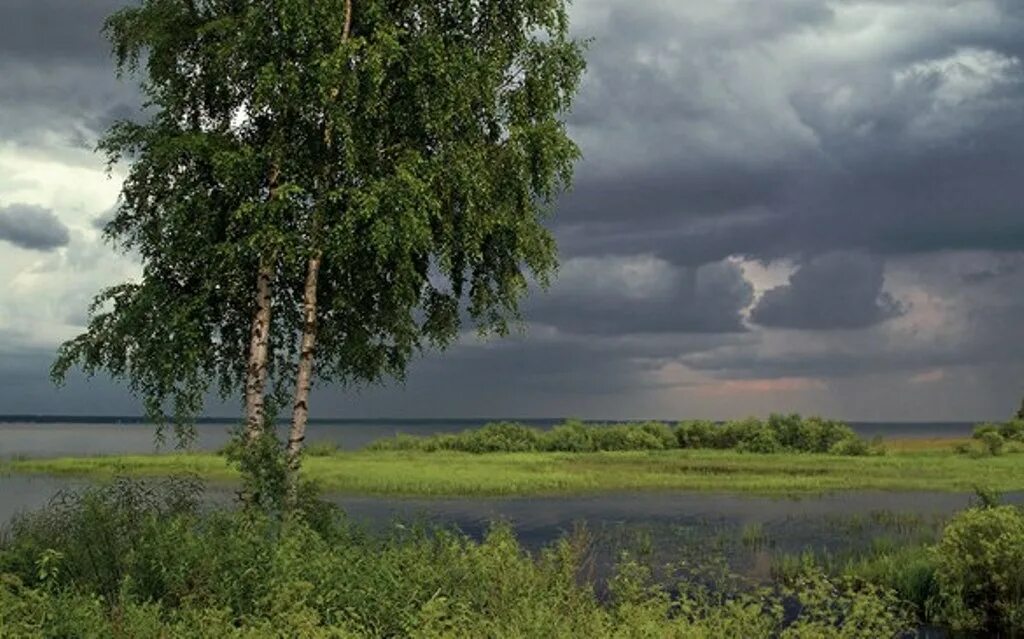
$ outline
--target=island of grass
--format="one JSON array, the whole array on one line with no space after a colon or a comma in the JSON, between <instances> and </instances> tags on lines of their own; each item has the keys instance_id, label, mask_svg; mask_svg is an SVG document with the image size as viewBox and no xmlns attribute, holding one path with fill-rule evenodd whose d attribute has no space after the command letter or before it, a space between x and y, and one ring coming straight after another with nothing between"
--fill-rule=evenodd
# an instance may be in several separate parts
<instances>
[{"instance_id":1,"label":"island of grass","mask_svg":"<svg viewBox=\"0 0 1024 639\"><path fill-rule=\"evenodd\" d=\"M424 437L401 436L378 441L363 451L343 452L326 445L309 449L305 466L306 477L331 493L409 496L526 496L650 490L727 492L766 495L794 495L857 490L969 492L979 487L1006 492L1024 490L1024 456L1022 452L1024 428L1004 425L1001 437L1007 442L992 451L986 444L987 434L972 440L890 440L883 444L863 442L843 423L795 416L773 417L763 421L754 419L728 423L684 422L674 428L657 423L590 426L572 421L545 432L515 424L494 424L465 433ZM234 483L239 475L222 453L171 454L16 460L6 466L10 472L105 478L117 476L156 477L189 472L214 483Z\"/></svg>"}]
</instances>

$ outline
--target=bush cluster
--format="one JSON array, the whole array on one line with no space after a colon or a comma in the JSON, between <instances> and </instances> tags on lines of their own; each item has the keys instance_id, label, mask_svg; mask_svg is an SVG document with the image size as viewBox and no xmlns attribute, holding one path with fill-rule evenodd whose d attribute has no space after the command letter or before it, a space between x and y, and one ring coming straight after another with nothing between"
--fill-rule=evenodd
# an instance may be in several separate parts
<instances>
[{"instance_id":1,"label":"bush cluster","mask_svg":"<svg viewBox=\"0 0 1024 639\"><path fill-rule=\"evenodd\" d=\"M940 626L968 636L1003 637L1024 637L1024 509L998 504L997 497L985 491L979 491L979 504L958 514L942 528L936 543L893 548L869 559L848 564L843 571L846 575L891 589L916 608L921 624Z\"/></svg>"},{"instance_id":2,"label":"bush cluster","mask_svg":"<svg viewBox=\"0 0 1024 639\"><path fill-rule=\"evenodd\" d=\"M1024 510L1013 506L975 507L960 514L945 528L942 538L934 549L935 575L939 592L932 603L940 621L956 630L983 632L988 636L1021 636L1024 632Z\"/></svg>"},{"instance_id":3,"label":"bush cluster","mask_svg":"<svg viewBox=\"0 0 1024 639\"><path fill-rule=\"evenodd\" d=\"M912 624L906 610L890 590L809 571L789 587L725 593L690 586L673 594L657 583L649 566L625 556L606 583L608 595L599 597L583 569L589 551L585 533L569 536L535 555L524 551L507 525L494 527L482 542L452 532L397 528L389 535L370 535L347 522L339 513L318 507L316 517L273 518L249 512L196 510L193 501L164 496L143 485L122 482L113 488L94 488L53 508L19 521L0 547L0 635L10 639L56 637L175 638L498 637L838 637L897 636Z\"/></svg>"},{"instance_id":4,"label":"bush cluster","mask_svg":"<svg viewBox=\"0 0 1024 639\"><path fill-rule=\"evenodd\" d=\"M1001 423L985 423L975 426L973 433L973 439L979 443L984 451L990 455L995 456L1001 455L1008 443L1024 444L1024 420L1016 419ZM968 447L964 452L971 452Z\"/></svg>"},{"instance_id":5,"label":"bush cluster","mask_svg":"<svg viewBox=\"0 0 1024 639\"><path fill-rule=\"evenodd\" d=\"M588 424L578 421L567 421L547 431L512 422L493 423L457 434L442 434L423 437L403 435L376 441L368 447L373 450L454 451L472 453L519 452L570 452L635 451L677 449L716 449L760 453L799 452L845 455L865 455L880 450L857 436L847 424L838 421L794 415L772 415L766 421L754 418L722 423L707 421L684 421L673 427L661 422L606 424Z\"/></svg>"}]
</instances>

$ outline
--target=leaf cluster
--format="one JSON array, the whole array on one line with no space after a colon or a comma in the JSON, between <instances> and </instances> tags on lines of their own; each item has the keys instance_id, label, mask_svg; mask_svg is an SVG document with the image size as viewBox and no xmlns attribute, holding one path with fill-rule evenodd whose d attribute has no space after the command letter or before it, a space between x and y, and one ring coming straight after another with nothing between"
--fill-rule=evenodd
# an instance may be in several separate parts
<instances>
[{"instance_id":1,"label":"leaf cluster","mask_svg":"<svg viewBox=\"0 0 1024 639\"><path fill-rule=\"evenodd\" d=\"M52 373L60 381L74 365L128 380L154 417L170 409L179 425L198 412L212 388L229 398L240 390L245 374L258 271L267 267L273 275L270 376L274 397L285 398L297 360L307 260L322 256L317 317L319 378L349 385L402 377L411 358L425 348L451 345L467 320L484 332L504 333L518 317L518 303L532 281L546 284L556 265L554 240L543 224L561 190L568 188L578 153L564 122L584 68L583 45L569 36L565 0L354 0L350 17L344 0L144 0L111 16L105 27L120 71L141 76L150 119L116 124L99 145L113 166L128 165L119 205L105 232L110 242L142 259L142 280L112 288L96 298L87 332L62 347Z\"/></svg>"}]
</instances>

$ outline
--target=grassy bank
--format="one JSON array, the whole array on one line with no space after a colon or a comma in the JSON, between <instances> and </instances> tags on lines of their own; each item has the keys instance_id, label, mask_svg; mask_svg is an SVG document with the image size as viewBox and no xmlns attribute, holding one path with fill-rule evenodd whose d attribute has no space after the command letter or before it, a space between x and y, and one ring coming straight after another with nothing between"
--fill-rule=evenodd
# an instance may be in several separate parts
<instances>
[{"instance_id":1,"label":"grassy bank","mask_svg":"<svg viewBox=\"0 0 1024 639\"><path fill-rule=\"evenodd\" d=\"M685 490L777 495L859 490L970 492L977 486L1000 491L1024 491L1024 455L1012 452L994 458L955 454L949 441L942 446L909 442L890 442L887 455L859 457L791 453L759 454L709 450L681 450L581 453L515 453L478 455L452 452L384 451L347 452L306 458L306 476L330 492L418 496L509 496L645 490ZM188 472L214 482L232 482L238 477L221 456L210 454L161 455L17 460L5 466L9 472L107 478L119 475L151 477Z\"/></svg>"}]
</instances>

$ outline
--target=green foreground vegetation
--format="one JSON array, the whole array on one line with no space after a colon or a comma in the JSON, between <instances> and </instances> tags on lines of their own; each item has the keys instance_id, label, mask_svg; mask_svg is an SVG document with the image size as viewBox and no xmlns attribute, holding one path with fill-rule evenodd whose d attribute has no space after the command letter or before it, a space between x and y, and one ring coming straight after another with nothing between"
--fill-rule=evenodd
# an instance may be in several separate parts
<instances>
[{"instance_id":1,"label":"green foreground vegetation","mask_svg":"<svg viewBox=\"0 0 1024 639\"><path fill-rule=\"evenodd\" d=\"M812 493L852 490L907 490L969 492L978 486L1006 492L1024 490L1024 456L1014 452L991 457L957 454L948 443L944 449L901 451L894 444L886 455L856 457L792 453L758 454L711 450L635 451L587 453L507 453L483 455L452 452L410 452L376 451L342 452L305 459L304 476L328 492L421 496L510 496L640 490L679 490L741 492L768 495ZM117 476L156 477L190 472L211 482L234 483L240 476L224 457L212 453L17 460L4 467L10 472L106 478Z\"/></svg>"},{"instance_id":2,"label":"green foreground vegetation","mask_svg":"<svg viewBox=\"0 0 1024 639\"><path fill-rule=\"evenodd\" d=\"M981 636L1014 636L1024 629L1024 511L988 503L958 514L929 545L875 552L839 571L810 560L792 563L768 582L753 583L719 570L707 559L702 580L687 561L657 566L643 553L624 550L602 576L593 576L591 534L580 528L537 553L527 553L507 526L495 525L481 542L454 531L397 526L388 533L372 534L353 524L338 510L304 495L300 508L285 516L250 509L213 511L202 508L201 485L187 479L144 484L125 479L64 496L45 509L17 519L0 539L0 636L7 638L165 638L545 637L708 638L714 637L849 638L902 636L924 622Z\"/></svg>"}]
</instances>

